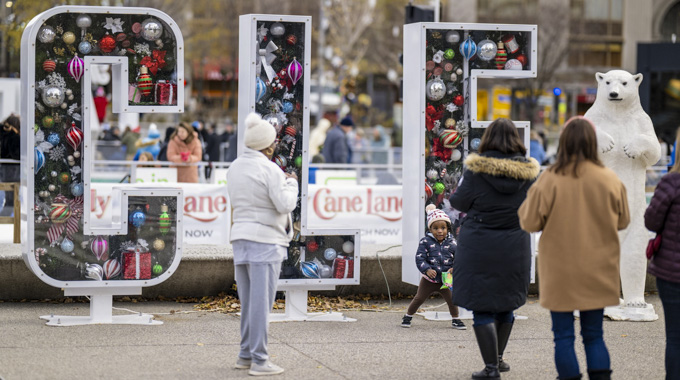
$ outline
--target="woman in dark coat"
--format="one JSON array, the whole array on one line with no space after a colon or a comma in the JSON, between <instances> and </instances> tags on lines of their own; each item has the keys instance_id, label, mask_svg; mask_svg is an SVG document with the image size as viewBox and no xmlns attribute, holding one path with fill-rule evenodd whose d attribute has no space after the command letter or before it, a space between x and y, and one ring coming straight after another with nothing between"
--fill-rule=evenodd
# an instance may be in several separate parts
<instances>
[{"instance_id":1,"label":"woman in dark coat","mask_svg":"<svg viewBox=\"0 0 680 380\"><path fill-rule=\"evenodd\" d=\"M659 249L654 255L648 265L648 272L657 277L657 287L664 311L665 317L666 341L665 363L666 369L666 379L680 379L680 326L680 166L679 155L676 149L674 164L670 171L661 180L657 186L648 208L645 213L645 225L648 229L661 235L661 245ZM680 130L676 139L680 141Z\"/></svg>"},{"instance_id":2,"label":"woman in dark coat","mask_svg":"<svg viewBox=\"0 0 680 380\"><path fill-rule=\"evenodd\" d=\"M483 370L472 374L474 379L499 379L501 372L509 371L509 365L501 360L514 322L513 311L525 303L530 279L530 235L521 230L517 213L519 207L525 199L528 189L539 174L540 167L537 161L526 157L526 150L513 123L507 119L497 119L487 127L481 141L478 154L472 154L466 159L463 180L450 199L452 207L467 214L462 221L453 273L454 289L453 300L455 304L473 311L474 317L473 327L485 366Z\"/></svg>"}]
</instances>

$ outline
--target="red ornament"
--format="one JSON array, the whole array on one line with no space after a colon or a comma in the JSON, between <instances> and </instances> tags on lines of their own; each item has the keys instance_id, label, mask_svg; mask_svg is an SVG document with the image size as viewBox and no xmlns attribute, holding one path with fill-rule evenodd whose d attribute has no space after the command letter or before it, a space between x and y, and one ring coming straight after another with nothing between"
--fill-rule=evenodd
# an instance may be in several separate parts
<instances>
[{"instance_id":1,"label":"red ornament","mask_svg":"<svg viewBox=\"0 0 680 380\"><path fill-rule=\"evenodd\" d=\"M456 95L453 100L453 102L455 105L460 107L461 106L464 104L464 97L461 95Z\"/></svg>"},{"instance_id":2,"label":"red ornament","mask_svg":"<svg viewBox=\"0 0 680 380\"><path fill-rule=\"evenodd\" d=\"M147 66L141 66L140 70L140 74L137 82L138 86L137 86L144 96L148 96L150 94L153 87L153 83L151 77L148 73Z\"/></svg>"},{"instance_id":3,"label":"red ornament","mask_svg":"<svg viewBox=\"0 0 680 380\"><path fill-rule=\"evenodd\" d=\"M48 59L49 60L45 60L43 64L43 69L47 72L53 72L56 68L56 62L52 60Z\"/></svg>"},{"instance_id":4,"label":"red ornament","mask_svg":"<svg viewBox=\"0 0 680 380\"><path fill-rule=\"evenodd\" d=\"M507 61L508 57L507 58L507 53L502 42L498 42L498 48L495 59L494 58L494 63L497 70L503 70Z\"/></svg>"},{"instance_id":5,"label":"red ornament","mask_svg":"<svg viewBox=\"0 0 680 380\"><path fill-rule=\"evenodd\" d=\"M516 59L521 63L523 67L527 65L528 61L528 60L525 54L520 54L515 57L515 59Z\"/></svg>"},{"instance_id":6,"label":"red ornament","mask_svg":"<svg viewBox=\"0 0 680 380\"><path fill-rule=\"evenodd\" d=\"M433 195L433 190L431 186L426 182L425 184L425 188L426 198L428 199L432 197Z\"/></svg>"},{"instance_id":7,"label":"red ornament","mask_svg":"<svg viewBox=\"0 0 680 380\"><path fill-rule=\"evenodd\" d=\"M319 244L315 241L309 241L311 242L307 242L306 246L307 248L310 252L314 252L318 250L319 246Z\"/></svg>"},{"instance_id":8,"label":"red ornament","mask_svg":"<svg viewBox=\"0 0 680 380\"><path fill-rule=\"evenodd\" d=\"M284 131L285 133L286 134L294 137L297 133L296 129L293 127L289 126L287 127L286 127Z\"/></svg>"},{"instance_id":9,"label":"red ornament","mask_svg":"<svg viewBox=\"0 0 680 380\"><path fill-rule=\"evenodd\" d=\"M123 41L127 38L126 34L121 32L121 33L116 34L116 41L121 42Z\"/></svg>"},{"instance_id":10,"label":"red ornament","mask_svg":"<svg viewBox=\"0 0 680 380\"><path fill-rule=\"evenodd\" d=\"M295 45L297 42L297 37L295 35L291 34L287 36L286 41L289 45Z\"/></svg>"},{"instance_id":11,"label":"red ornament","mask_svg":"<svg viewBox=\"0 0 680 380\"><path fill-rule=\"evenodd\" d=\"M100 50L105 53L109 53L115 49L116 42L114 38L107 33L99 42Z\"/></svg>"}]
</instances>

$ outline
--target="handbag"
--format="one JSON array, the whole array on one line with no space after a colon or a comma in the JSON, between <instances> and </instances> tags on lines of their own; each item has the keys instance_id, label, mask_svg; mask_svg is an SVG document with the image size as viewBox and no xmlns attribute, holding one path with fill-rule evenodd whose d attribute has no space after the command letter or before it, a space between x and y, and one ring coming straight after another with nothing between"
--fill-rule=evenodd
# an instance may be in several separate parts
<instances>
[{"instance_id":1,"label":"handbag","mask_svg":"<svg viewBox=\"0 0 680 380\"><path fill-rule=\"evenodd\" d=\"M661 244L661 235L659 232L655 237L649 240L648 245L646 249L646 255L647 259L652 259L653 255L657 253L660 248Z\"/></svg>"}]
</instances>

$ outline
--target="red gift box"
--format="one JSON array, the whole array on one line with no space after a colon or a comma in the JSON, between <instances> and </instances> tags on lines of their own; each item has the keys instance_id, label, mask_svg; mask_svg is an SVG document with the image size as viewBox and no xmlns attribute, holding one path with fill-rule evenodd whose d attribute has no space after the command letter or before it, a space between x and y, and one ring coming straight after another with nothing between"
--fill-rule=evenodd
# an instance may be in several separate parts
<instances>
[{"instance_id":1,"label":"red gift box","mask_svg":"<svg viewBox=\"0 0 680 380\"><path fill-rule=\"evenodd\" d=\"M123 252L123 278L132 280L139 279L150 279L152 270L151 261L151 252L143 252L139 249L132 249L127 251Z\"/></svg>"},{"instance_id":2,"label":"red gift box","mask_svg":"<svg viewBox=\"0 0 680 380\"><path fill-rule=\"evenodd\" d=\"M353 268L354 270L354 261L352 257L339 256L334 260L332 269L333 273L333 277L338 279L347 278L354 278Z\"/></svg>"},{"instance_id":3,"label":"red gift box","mask_svg":"<svg viewBox=\"0 0 680 380\"><path fill-rule=\"evenodd\" d=\"M177 85L175 84L169 83L163 80L159 80L155 85L154 92L154 99L155 103L159 104L168 105L177 105Z\"/></svg>"}]
</instances>

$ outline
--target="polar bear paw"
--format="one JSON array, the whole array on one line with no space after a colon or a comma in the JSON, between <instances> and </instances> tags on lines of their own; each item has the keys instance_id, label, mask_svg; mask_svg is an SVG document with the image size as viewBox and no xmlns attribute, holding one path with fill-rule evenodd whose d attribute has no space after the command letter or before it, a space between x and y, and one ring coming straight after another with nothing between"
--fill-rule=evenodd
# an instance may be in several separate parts
<instances>
[{"instance_id":1,"label":"polar bear paw","mask_svg":"<svg viewBox=\"0 0 680 380\"><path fill-rule=\"evenodd\" d=\"M647 307L647 303L645 302L644 298L633 298L625 302L625 307L638 308L645 308Z\"/></svg>"},{"instance_id":2,"label":"polar bear paw","mask_svg":"<svg viewBox=\"0 0 680 380\"><path fill-rule=\"evenodd\" d=\"M631 144L626 144L623 148L623 150L626 155L627 156L632 159L636 159L642 155L642 151L637 147Z\"/></svg>"},{"instance_id":3,"label":"polar bear paw","mask_svg":"<svg viewBox=\"0 0 680 380\"><path fill-rule=\"evenodd\" d=\"M615 144L614 140L611 135L608 134L604 132L599 132L597 136L598 141L598 145L602 153L606 153L610 151L614 148Z\"/></svg>"}]
</instances>

